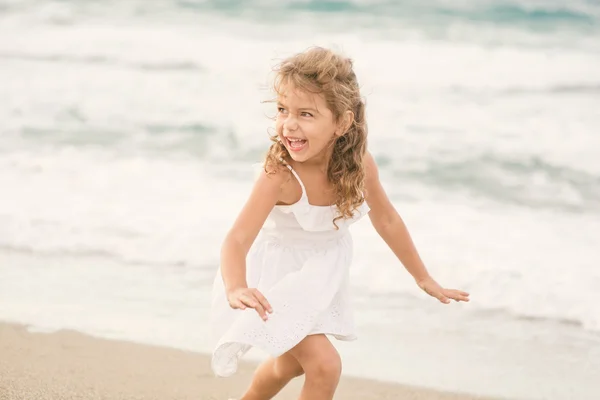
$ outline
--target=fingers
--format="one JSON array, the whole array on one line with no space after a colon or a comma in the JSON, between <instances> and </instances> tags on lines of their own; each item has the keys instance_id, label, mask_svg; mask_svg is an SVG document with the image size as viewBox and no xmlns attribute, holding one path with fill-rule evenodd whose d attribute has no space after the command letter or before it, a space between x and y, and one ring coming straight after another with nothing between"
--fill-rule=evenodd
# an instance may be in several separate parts
<instances>
[{"instance_id":1,"label":"fingers","mask_svg":"<svg viewBox=\"0 0 600 400\"><path fill-rule=\"evenodd\" d=\"M267 320L268 318L267 312L272 313L272 308L270 304L262 294L257 289L246 289L243 291L237 293L230 301L230 306L235 309L245 310L247 308L255 309L259 315L263 320Z\"/></svg>"},{"instance_id":2,"label":"fingers","mask_svg":"<svg viewBox=\"0 0 600 400\"><path fill-rule=\"evenodd\" d=\"M230 307L234 309L239 309L243 310L247 308L246 307L241 301L237 300L234 300L230 301Z\"/></svg>"},{"instance_id":3,"label":"fingers","mask_svg":"<svg viewBox=\"0 0 600 400\"><path fill-rule=\"evenodd\" d=\"M469 293L463 291L452 289L448 290L444 291L445 296L446 296L458 302L463 301L467 302L470 300L469 297Z\"/></svg>"},{"instance_id":4,"label":"fingers","mask_svg":"<svg viewBox=\"0 0 600 400\"><path fill-rule=\"evenodd\" d=\"M245 294L240 296L240 301L244 303L247 306L256 310L259 315L263 320L267 320L267 316L264 308L260 302L251 294Z\"/></svg>"},{"instance_id":5,"label":"fingers","mask_svg":"<svg viewBox=\"0 0 600 400\"><path fill-rule=\"evenodd\" d=\"M260 291L256 290L254 294L257 300L258 300L265 310L266 310L270 313L274 312L273 311L272 308L270 304Z\"/></svg>"},{"instance_id":6,"label":"fingers","mask_svg":"<svg viewBox=\"0 0 600 400\"><path fill-rule=\"evenodd\" d=\"M468 302L469 300L469 293L463 291L452 289L443 289L439 291L430 291L426 290L426 292L438 299L441 303L448 304L453 300L457 302L461 301Z\"/></svg>"},{"instance_id":7,"label":"fingers","mask_svg":"<svg viewBox=\"0 0 600 400\"><path fill-rule=\"evenodd\" d=\"M442 294L439 294L437 297L439 301L445 304L449 304L450 303L450 299Z\"/></svg>"}]
</instances>

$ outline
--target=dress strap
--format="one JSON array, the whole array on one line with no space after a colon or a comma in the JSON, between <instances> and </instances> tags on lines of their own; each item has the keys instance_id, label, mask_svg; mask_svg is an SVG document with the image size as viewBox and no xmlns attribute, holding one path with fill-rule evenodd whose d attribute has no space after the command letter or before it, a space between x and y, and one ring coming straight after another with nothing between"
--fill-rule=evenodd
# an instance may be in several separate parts
<instances>
[{"instance_id":1,"label":"dress strap","mask_svg":"<svg viewBox=\"0 0 600 400\"><path fill-rule=\"evenodd\" d=\"M306 192L305 187L302 181L297 173L289 164L285 164L286 166L291 172L294 175L301 187L302 193L302 198L305 198L306 196Z\"/></svg>"}]
</instances>

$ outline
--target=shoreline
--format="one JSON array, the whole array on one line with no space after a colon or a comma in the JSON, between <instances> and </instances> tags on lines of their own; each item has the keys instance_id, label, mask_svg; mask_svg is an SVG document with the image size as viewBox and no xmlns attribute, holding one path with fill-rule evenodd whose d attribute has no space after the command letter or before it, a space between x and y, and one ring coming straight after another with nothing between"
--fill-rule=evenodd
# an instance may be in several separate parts
<instances>
[{"instance_id":1,"label":"shoreline","mask_svg":"<svg viewBox=\"0 0 600 400\"><path fill-rule=\"evenodd\" d=\"M249 383L256 364L248 361L241 362L238 373L230 378L216 378L210 368L210 355L171 348L110 339L105 339L70 330L64 330L48 333L27 331L28 326L11 323L0 322L0 377L0 400L17 399L37 400L54 399L159 399L163 400L178 399L226 400L239 397ZM449 393L430 389L343 375L335 398L353 400L387 399L452 400L491 400L491 398L461 393ZM304 378L298 378L291 382L275 399L290 400L297 398Z\"/></svg>"}]
</instances>

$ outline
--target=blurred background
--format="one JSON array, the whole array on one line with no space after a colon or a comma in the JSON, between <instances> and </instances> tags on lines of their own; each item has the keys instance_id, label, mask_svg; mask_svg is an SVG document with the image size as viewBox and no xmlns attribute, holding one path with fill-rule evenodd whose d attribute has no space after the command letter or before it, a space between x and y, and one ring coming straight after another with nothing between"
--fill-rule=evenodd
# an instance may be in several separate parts
<instances>
[{"instance_id":1,"label":"blurred background","mask_svg":"<svg viewBox=\"0 0 600 400\"><path fill-rule=\"evenodd\" d=\"M600 391L600 2L595 0L420 0L391 1L157 0L68 1L0 0L0 320L25 323L44 331L69 328L100 336L208 352L212 351L206 323L221 241L247 196L253 178L252 163L259 162L269 144L267 133L275 107L261 102L272 97L268 87L272 67L284 57L319 44L353 57L368 109L369 147L379 163L386 190L405 220L430 271L441 284L470 291L472 302L445 306L422 294L365 218L353 227L356 249L352 271L359 341L336 344L345 359L345 374L518 399L599 399Z\"/></svg>"}]
</instances>

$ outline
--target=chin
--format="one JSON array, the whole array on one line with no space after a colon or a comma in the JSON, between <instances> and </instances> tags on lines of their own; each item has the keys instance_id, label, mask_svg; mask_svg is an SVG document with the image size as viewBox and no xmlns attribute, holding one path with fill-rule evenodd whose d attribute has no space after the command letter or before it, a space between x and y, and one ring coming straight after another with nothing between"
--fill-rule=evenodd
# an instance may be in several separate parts
<instances>
[{"instance_id":1,"label":"chin","mask_svg":"<svg viewBox=\"0 0 600 400\"><path fill-rule=\"evenodd\" d=\"M300 151L296 151L292 150L289 146L285 146L286 149L288 154L291 159L297 162L301 162L305 161L310 158L310 152L308 146Z\"/></svg>"},{"instance_id":2,"label":"chin","mask_svg":"<svg viewBox=\"0 0 600 400\"><path fill-rule=\"evenodd\" d=\"M315 150L314 148L310 149L308 148L303 150L299 152L291 151L290 149L286 148L291 159L296 162L301 163L309 161L320 162L327 158L327 154L325 153L325 149Z\"/></svg>"},{"instance_id":3,"label":"chin","mask_svg":"<svg viewBox=\"0 0 600 400\"><path fill-rule=\"evenodd\" d=\"M298 154L294 152L288 151L290 158L296 162L303 162L311 158L310 157L309 155L302 154Z\"/></svg>"}]
</instances>

